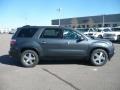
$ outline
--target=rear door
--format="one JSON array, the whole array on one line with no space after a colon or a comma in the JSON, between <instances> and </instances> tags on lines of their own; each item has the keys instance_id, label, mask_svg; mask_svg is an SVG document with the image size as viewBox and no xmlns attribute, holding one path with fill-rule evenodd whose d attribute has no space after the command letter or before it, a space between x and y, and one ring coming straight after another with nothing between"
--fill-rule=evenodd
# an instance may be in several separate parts
<instances>
[{"instance_id":1,"label":"rear door","mask_svg":"<svg viewBox=\"0 0 120 90\"><path fill-rule=\"evenodd\" d=\"M64 47L65 43L62 39L62 29L58 28L46 28L42 33L39 40L40 45L42 49L43 55L46 56L62 56L62 51Z\"/></svg>"}]
</instances>

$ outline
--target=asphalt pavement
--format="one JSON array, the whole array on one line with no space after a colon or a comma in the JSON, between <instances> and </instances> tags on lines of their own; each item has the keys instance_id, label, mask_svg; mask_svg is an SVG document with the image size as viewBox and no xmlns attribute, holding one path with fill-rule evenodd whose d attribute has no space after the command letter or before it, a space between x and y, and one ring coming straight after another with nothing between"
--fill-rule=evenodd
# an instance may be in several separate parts
<instances>
[{"instance_id":1,"label":"asphalt pavement","mask_svg":"<svg viewBox=\"0 0 120 90\"><path fill-rule=\"evenodd\" d=\"M111 61L106 64L105 66L99 67L92 66L86 62L81 61L79 62L74 60L72 61L57 61L53 59L54 60L48 61L44 61L38 64L36 67L32 68L27 68L21 67L21 66L18 61L12 58L8 55L10 40L12 35L8 34L0 34L0 90L120 90L120 44L114 43L115 49L115 54L111 60Z\"/></svg>"}]
</instances>

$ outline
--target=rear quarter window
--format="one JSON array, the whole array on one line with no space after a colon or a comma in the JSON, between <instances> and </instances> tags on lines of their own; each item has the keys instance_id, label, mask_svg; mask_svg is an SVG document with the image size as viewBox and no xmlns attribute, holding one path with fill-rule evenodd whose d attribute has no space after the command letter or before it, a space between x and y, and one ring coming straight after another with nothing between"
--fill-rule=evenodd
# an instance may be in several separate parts
<instances>
[{"instance_id":1,"label":"rear quarter window","mask_svg":"<svg viewBox=\"0 0 120 90\"><path fill-rule=\"evenodd\" d=\"M33 37L34 35L38 30L38 28L21 28L17 36L17 37L24 38L24 37L27 38Z\"/></svg>"}]
</instances>

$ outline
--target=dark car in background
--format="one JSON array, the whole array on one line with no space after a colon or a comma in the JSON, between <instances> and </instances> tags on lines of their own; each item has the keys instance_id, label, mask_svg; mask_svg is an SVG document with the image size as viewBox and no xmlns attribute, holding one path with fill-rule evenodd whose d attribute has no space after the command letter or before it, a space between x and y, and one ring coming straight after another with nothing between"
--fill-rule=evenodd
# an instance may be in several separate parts
<instances>
[{"instance_id":1,"label":"dark car in background","mask_svg":"<svg viewBox=\"0 0 120 90\"><path fill-rule=\"evenodd\" d=\"M65 28L57 26L24 26L22 27L17 29L16 33L13 36L11 40L10 50L9 52L10 56L16 57L22 64L23 66L28 67L32 67L36 65L41 59L46 57L71 59L71 58L78 59L85 58L85 59L90 61L93 65L100 66L104 65L112 57L114 53L114 48L113 44L109 41L105 40L102 40L92 39L83 34L78 31L67 28Z\"/></svg>"}]
</instances>

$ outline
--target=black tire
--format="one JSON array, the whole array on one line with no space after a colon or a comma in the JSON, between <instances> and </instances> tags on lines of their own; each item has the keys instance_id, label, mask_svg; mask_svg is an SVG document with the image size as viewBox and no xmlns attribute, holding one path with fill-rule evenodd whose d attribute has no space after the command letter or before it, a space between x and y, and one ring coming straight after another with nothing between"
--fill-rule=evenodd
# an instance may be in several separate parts
<instances>
[{"instance_id":1,"label":"black tire","mask_svg":"<svg viewBox=\"0 0 120 90\"><path fill-rule=\"evenodd\" d=\"M107 52L104 50L103 49L96 49L92 53L90 58L92 65L94 65L94 66L102 66L106 64L109 59L108 59L108 55ZM101 55L100 54L101 54ZM100 55L100 56L99 55ZM100 57L101 56L101 57Z\"/></svg>"},{"instance_id":2,"label":"black tire","mask_svg":"<svg viewBox=\"0 0 120 90\"><path fill-rule=\"evenodd\" d=\"M26 51L22 52L21 57L21 64L25 67L32 67L36 66L39 62L39 58L37 53L35 51L31 50L24 50Z\"/></svg>"},{"instance_id":3,"label":"black tire","mask_svg":"<svg viewBox=\"0 0 120 90\"><path fill-rule=\"evenodd\" d=\"M102 35L99 35L98 38L102 39L103 38Z\"/></svg>"}]
</instances>

